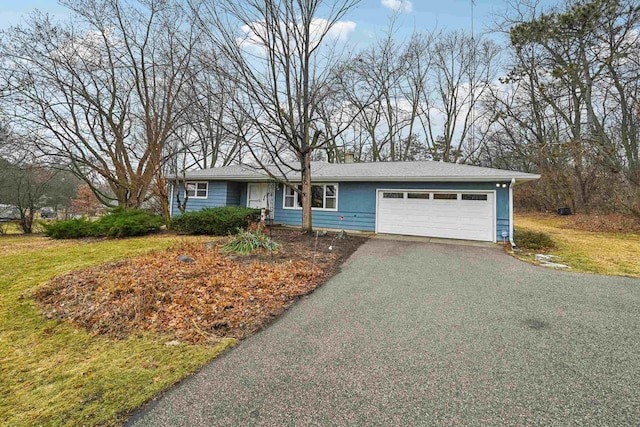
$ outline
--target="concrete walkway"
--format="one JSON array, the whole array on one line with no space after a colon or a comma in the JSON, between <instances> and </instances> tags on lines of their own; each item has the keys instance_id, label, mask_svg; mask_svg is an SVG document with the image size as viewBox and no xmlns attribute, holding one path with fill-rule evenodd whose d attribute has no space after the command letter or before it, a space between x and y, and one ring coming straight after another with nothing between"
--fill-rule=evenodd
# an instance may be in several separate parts
<instances>
[{"instance_id":1,"label":"concrete walkway","mask_svg":"<svg viewBox=\"0 0 640 427\"><path fill-rule=\"evenodd\" d=\"M640 280L586 275L542 269L513 259L498 248L371 239L359 249L341 273L299 303L268 328L235 347L131 417L131 426L179 426L385 425L523 425L532 424L637 425L640 418Z\"/></svg>"}]
</instances>

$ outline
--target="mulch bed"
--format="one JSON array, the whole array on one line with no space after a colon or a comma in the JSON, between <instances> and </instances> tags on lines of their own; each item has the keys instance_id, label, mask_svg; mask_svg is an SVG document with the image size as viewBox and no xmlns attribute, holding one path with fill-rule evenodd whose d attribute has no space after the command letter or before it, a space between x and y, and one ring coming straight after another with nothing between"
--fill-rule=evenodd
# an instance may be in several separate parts
<instances>
[{"instance_id":1,"label":"mulch bed","mask_svg":"<svg viewBox=\"0 0 640 427\"><path fill-rule=\"evenodd\" d=\"M37 290L35 297L45 316L68 321L97 335L101 333L121 340L136 332L152 331L170 334L180 341L198 344L212 344L224 337L244 338L261 329L300 297L309 293L339 271L340 266L367 238L349 235L346 239L338 239L335 232L319 236L303 234L296 230L274 228L266 231L280 246L277 253L262 253L245 256L226 256L218 250L220 241L210 244L182 244L177 247L136 258L59 275ZM189 256L194 262L179 261L179 256Z\"/></svg>"}]
</instances>

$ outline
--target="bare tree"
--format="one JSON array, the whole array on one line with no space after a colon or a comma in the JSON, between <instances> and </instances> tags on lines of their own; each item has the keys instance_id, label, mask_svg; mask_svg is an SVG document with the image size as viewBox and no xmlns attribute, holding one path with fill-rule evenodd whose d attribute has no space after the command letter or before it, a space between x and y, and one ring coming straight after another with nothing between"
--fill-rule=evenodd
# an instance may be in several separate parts
<instances>
[{"instance_id":1,"label":"bare tree","mask_svg":"<svg viewBox=\"0 0 640 427\"><path fill-rule=\"evenodd\" d=\"M357 107L359 113L354 123L350 140L341 143L352 146L357 158L375 161L390 160L411 160L428 158L454 162L475 162L493 118L489 111L480 109L480 101L487 96L497 76L499 53L496 43L459 32L416 32L406 43L399 43L393 35L393 19L386 36L373 47L362 52L345 65L347 76L343 90L349 104ZM362 106L371 94L375 94L374 102L366 108Z\"/></svg>"},{"instance_id":2,"label":"bare tree","mask_svg":"<svg viewBox=\"0 0 640 427\"><path fill-rule=\"evenodd\" d=\"M34 148L39 154L56 163L69 164L73 172L89 185L102 203L130 208L140 207L154 192L164 201L163 212L169 215L162 167L170 154L165 148L182 113L176 101L183 89L192 59L193 46L198 42L198 36L177 3L170 0L63 0L63 4L71 10L73 19L57 26L46 16L35 14L23 25L4 32L0 52L5 59L0 78L9 88L9 94L4 100L9 107L20 131L35 141Z\"/></svg>"},{"instance_id":3,"label":"bare tree","mask_svg":"<svg viewBox=\"0 0 640 427\"><path fill-rule=\"evenodd\" d=\"M427 148L431 158L448 162L466 161L474 155L483 142L470 137L475 128L486 124L490 117L480 114L473 114L480 100L487 94L497 75L499 50L495 42L456 31L440 34L431 46L429 68L422 82L426 86L419 92L422 96L418 118L427 143Z\"/></svg>"},{"instance_id":4,"label":"bare tree","mask_svg":"<svg viewBox=\"0 0 640 427\"><path fill-rule=\"evenodd\" d=\"M394 28L395 16L391 21L385 36L369 48L361 52L344 66L344 72L349 75L341 79L343 83L341 90L346 94L349 103L358 114L357 120L368 139L370 153L368 157L371 161L392 160L400 160L402 151L400 145L403 131L413 120L405 108L406 101L402 92L402 85L405 80L408 67L402 52L403 45L395 40ZM370 102L372 93L374 101Z\"/></svg>"},{"instance_id":5,"label":"bare tree","mask_svg":"<svg viewBox=\"0 0 640 427\"><path fill-rule=\"evenodd\" d=\"M333 38L339 39L347 28L356 24L340 21L358 2L358 0L342 0L330 3L320 0L255 0L233 1L191 0L190 4L219 52L235 72L226 74L240 88L234 107L250 122L248 127L233 131L251 151L255 159L264 167L265 160L276 165L277 173L265 168L275 178L283 181L302 195L302 230L312 230L311 189L311 158L314 151L331 141L318 107L331 93L332 68L338 61L340 49L326 49L326 42ZM288 181L287 165L301 176L301 187ZM220 69L221 74L228 70Z\"/></svg>"},{"instance_id":6,"label":"bare tree","mask_svg":"<svg viewBox=\"0 0 640 427\"><path fill-rule=\"evenodd\" d=\"M35 216L39 209L46 206L56 208L69 205L77 190L77 182L69 172L61 168L52 168L33 162L32 158L27 157L25 161L17 162L9 161L0 156L0 204L14 206L19 215L19 225L24 233L32 233Z\"/></svg>"},{"instance_id":7,"label":"bare tree","mask_svg":"<svg viewBox=\"0 0 640 427\"><path fill-rule=\"evenodd\" d=\"M420 105L426 88L430 57L430 49L434 35L430 33L414 33L406 43L396 40L394 15L390 21L389 27L384 36L376 41L373 45L346 62L341 68L341 75L338 80L341 84L341 91L345 100L344 105L357 114L351 130L342 137L341 144L353 152L357 161L411 160L422 157L418 152L423 150L424 144L420 142L425 138L418 133L417 119L422 109Z\"/></svg>"},{"instance_id":8,"label":"bare tree","mask_svg":"<svg viewBox=\"0 0 640 427\"><path fill-rule=\"evenodd\" d=\"M229 129L246 128L247 121L234 106L239 92L236 82L237 76L233 78L227 77L234 72L232 65L227 63L215 53L215 48L204 43L198 51L195 63L180 102L185 104L185 113L181 119L180 137L176 139L181 145L182 151L187 158L184 166L189 168L194 166L203 169L218 166L226 166L233 163L239 163L243 153L242 141ZM220 73L222 69L227 71Z\"/></svg>"}]
</instances>

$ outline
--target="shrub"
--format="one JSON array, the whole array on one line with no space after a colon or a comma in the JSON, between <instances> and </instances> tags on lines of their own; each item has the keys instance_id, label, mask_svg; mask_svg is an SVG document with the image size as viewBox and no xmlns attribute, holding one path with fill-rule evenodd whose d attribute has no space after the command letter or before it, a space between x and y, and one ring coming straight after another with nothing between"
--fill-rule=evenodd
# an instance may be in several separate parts
<instances>
[{"instance_id":1,"label":"shrub","mask_svg":"<svg viewBox=\"0 0 640 427\"><path fill-rule=\"evenodd\" d=\"M121 208L117 208L112 210L110 214L103 216L94 223L95 236L118 237L124 237L145 235L153 232L157 232L163 224L162 217L144 210L133 209L127 210Z\"/></svg>"},{"instance_id":2,"label":"shrub","mask_svg":"<svg viewBox=\"0 0 640 427\"><path fill-rule=\"evenodd\" d=\"M541 232L536 232L525 230L515 230L514 235L514 241L517 247L524 249L535 250L543 250L555 248L556 244L549 235Z\"/></svg>"},{"instance_id":3,"label":"shrub","mask_svg":"<svg viewBox=\"0 0 640 427\"><path fill-rule=\"evenodd\" d=\"M42 224L46 235L56 239L67 239L87 237L124 237L144 235L158 231L163 224L162 217L143 210L126 210L121 208L117 208L112 210L110 214L104 216L94 222L84 218L58 221L54 221L48 224Z\"/></svg>"},{"instance_id":4,"label":"shrub","mask_svg":"<svg viewBox=\"0 0 640 427\"><path fill-rule=\"evenodd\" d=\"M264 234L261 228L257 228L253 230L248 230L238 229L236 234L232 238L232 239L221 247L222 252L227 253L235 253L243 255L246 255L258 250L263 249L272 252L276 250L279 245Z\"/></svg>"},{"instance_id":5,"label":"shrub","mask_svg":"<svg viewBox=\"0 0 640 427\"><path fill-rule=\"evenodd\" d=\"M94 233L94 226L92 222L85 218L55 221L42 224L46 236L56 239L71 239L92 236Z\"/></svg>"},{"instance_id":6,"label":"shrub","mask_svg":"<svg viewBox=\"0 0 640 427\"><path fill-rule=\"evenodd\" d=\"M189 212L172 218L171 224L171 228L177 231L189 234L220 235L226 235L232 233L237 229L246 227L250 221L257 221L260 216L260 210L256 209L233 206L225 206L227 207L206 208L199 211Z\"/></svg>"}]
</instances>

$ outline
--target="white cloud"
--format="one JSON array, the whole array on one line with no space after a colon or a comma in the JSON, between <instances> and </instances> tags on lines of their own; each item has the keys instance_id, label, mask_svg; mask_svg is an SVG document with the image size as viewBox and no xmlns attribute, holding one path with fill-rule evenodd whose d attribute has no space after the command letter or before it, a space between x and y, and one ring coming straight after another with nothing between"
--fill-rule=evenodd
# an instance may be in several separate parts
<instances>
[{"instance_id":1,"label":"white cloud","mask_svg":"<svg viewBox=\"0 0 640 427\"><path fill-rule=\"evenodd\" d=\"M59 48L51 53L56 59L77 64L83 63L86 67L98 69L108 66L105 42L110 47L114 48L122 43L116 36L112 28L106 28L101 32L97 30L89 30L85 35L70 39Z\"/></svg>"},{"instance_id":2,"label":"white cloud","mask_svg":"<svg viewBox=\"0 0 640 427\"><path fill-rule=\"evenodd\" d=\"M355 30L357 24L352 21L341 21L335 22L329 29L329 23L326 19L320 18L315 18L311 21L310 32L313 46L317 44L324 35L324 39L336 39L344 42ZM264 47L262 40L269 39L264 23L259 21L246 25L241 26L241 30L244 35L238 39L238 43L242 46L260 49ZM294 24L281 22L280 24L283 29L283 34L289 33L292 34L298 33L295 29ZM286 40L278 40L277 43L288 44L293 41L288 39ZM288 26L293 31L287 31Z\"/></svg>"},{"instance_id":3,"label":"white cloud","mask_svg":"<svg viewBox=\"0 0 640 427\"><path fill-rule=\"evenodd\" d=\"M381 0L381 4L385 7L389 8L395 12L406 13L410 13L413 9L413 5L411 1L407 0Z\"/></svg>"},{"instance_id":4,"label":"white cloud","mask_svg":"<svg viewBox=\"0 0 640 427\"><path fill-rule=\"evenodd\" d=\"M260 22L254 22L249 25L242 25L240 28L244 36L238 38L237 41L240 46L247 47L258 47L262 46L261 37L264 37L266 31L263 24Z\"/></svg>"},{"instance_id":5,"label":"white cloud","mask_svg":"<svg viewBox=\"0 0 640 427\"><path fill-rule=\"evenodd\" d=\"M352 21L338 21L331 27L327 33L327 37L334 38L344 41L354 32L357 24ZM317 18L312 21L312 25L319 29L315 31L320 31L324 29L328 25L328 21L321 18Z\"/></svg>"}]
</instances>

